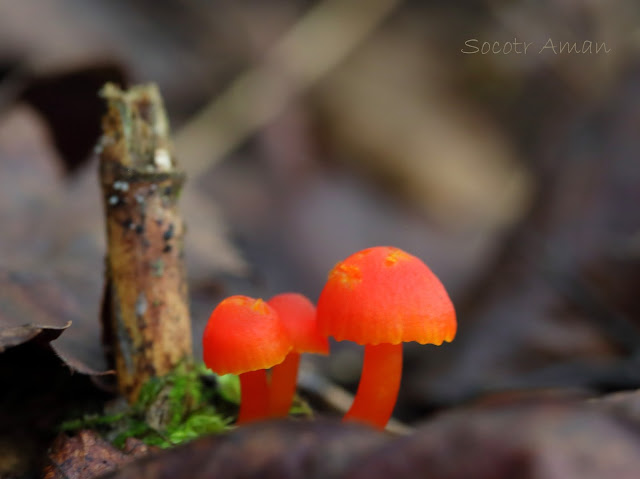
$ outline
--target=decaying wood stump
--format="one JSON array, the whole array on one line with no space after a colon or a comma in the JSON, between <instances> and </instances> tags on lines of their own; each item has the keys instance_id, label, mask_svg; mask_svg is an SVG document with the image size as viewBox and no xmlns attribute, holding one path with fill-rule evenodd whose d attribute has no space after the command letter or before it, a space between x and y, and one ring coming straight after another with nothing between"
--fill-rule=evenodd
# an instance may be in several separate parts
<instances>
[{"instance_id":1,"label":"decaying wood stump","mask_svg":"<svg viewBox=\"0 0 640 479\"><path fill-rule=\"evenodd\" d=\"M114 85L107 84L100 93L107 102L108 110L103 119L103 134L97 147L100 153L100 178L105 208L108 250L106 259L107 277L104 306L106 335L110 340L120 390L132 403L137 398L140 388L149 378L165 374L183 360L190 360L192 356L191 331L183 248L184 225L177 207L177 202L184 180L184 173L177 167L169 137L169 126L158 89L153 85L136 86L125 92Z\"/></svg>"}]
</instances>

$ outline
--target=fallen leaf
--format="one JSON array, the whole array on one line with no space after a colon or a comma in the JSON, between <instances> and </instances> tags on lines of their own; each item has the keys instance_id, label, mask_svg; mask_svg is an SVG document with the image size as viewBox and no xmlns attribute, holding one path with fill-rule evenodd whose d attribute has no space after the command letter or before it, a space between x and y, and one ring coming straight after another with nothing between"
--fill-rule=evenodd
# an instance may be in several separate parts
<instances>
[{"instance_id":1,"label":"fallen leaf","mask_svg":"<svg viewBox=\"0 0 640 479\"><path fill-rule=\"evenodd\" d=\"M621 422L613 415L576 401L538 401L515 404L497 404L492 407L445 414L418 428L416 433L383 445L360 459L343 477L351 479L387 479L391 477L427 477L435 479L495 479L521 477L532 479L594 479L608 477L635 479L640 467L640 436L637 430Z\"/></svg>"},{"instance_id":2,"label":"fallen leaf","mask_svg":"<svg viewBox=\"0 0 640 479\"><path fill-rule=\"evenodd\" d=\"M346 425L333 421L320 420L311 422L303 421L271 421L239 428L227 435L203 438L144 459L107 476L112 479L124 479L141 477L175 479L185 478L196 479L219 477L227 479L274 478L282 479L295 478L340 478L349 463L368 451L389 439L386 435L362 426L351 424Z\"/></svg>"},{"instance_id":3,"label":"fallen leaf","mask_svg":"<svg viewBox=\"0 0 640 479\"><path fill-rule=\"evenodd\" d=\"M13 347L38 337L48 342L55 339L72 324L73 319L77 317L78 310L71 296L60 288L50 279L27 274L0 270L0 353L9 347Z\"/></svg>"},{"instance_id":4,"label":"fallen leaf","mask_svg":"<svg viewBox=\"0 0 640 479\"><path fill-rule=\"evenodd\" d=\"M82 430L72 437L62 434L56 438L50 449L43 475L45 479L88 479L102 475L114 470L138 457L146 455L156 449L140 444L134 440L128 441L127 449L129 454L119 450L104 440L95 432L88 430Z\"/></svg>"}]
</instances>

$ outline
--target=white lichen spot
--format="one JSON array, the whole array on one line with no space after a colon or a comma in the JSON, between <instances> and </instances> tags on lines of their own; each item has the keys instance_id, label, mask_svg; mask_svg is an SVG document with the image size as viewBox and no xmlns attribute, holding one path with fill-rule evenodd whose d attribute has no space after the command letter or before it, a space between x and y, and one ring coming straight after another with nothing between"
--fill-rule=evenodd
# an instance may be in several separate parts
<instances>
[{"instance_id":1,"label":"white lichen spot","mask_svg":"<svg viewBox=\"0 0 640 479\"><path fill-rule=\"evenodd\" d=\"M141 194L136 194L135 197L136 202L139 204L145 203L144 202L144 196Z\"/></svg>"},{"instance_id":2,"label":"white lichen spot","mask_svg":"<svg viewBox=\"0 0 640 479\"><path fill-rule=\"evenodd\" d=\"M125 181L119 180L120 181L115 181L113 185L114 190L125 192L129 191L129 183Z\"/></svg>"},{"instance_id":3,"label":"white lichen spot","mask_svg":"<svg viewBox=\"0 0 640 479\"><path fill-rule=\"evenodd\" d=\"M117 195L113 195L109 197L108 200L109 205L113 206L119 203L119 199Z\"/></svg>"},{"instance_id":4,"label":"white lichen spot","mask_svg":"<svg viewBox=\"0 0 640 479\"><path fill-rule=\"evenodd\" d=\"M148 306L146 297L143 291L138 296L135 307L136 315L138 316L142 316L146 313L147 309Z\"/></svg>"},{"instance_id":5,"label":"white lichen spot","mask_svg":"<svg viewBox=\"0 0 640 479\"><path fill-rule=\"evenodd\" d=\"M158 169L163 170L167 170L171 169L172 164L171 163L171 157L169 153L166 149L162 148L158 148L155 152L154 159L155 164Z\"/></svg>"}]
</instances>

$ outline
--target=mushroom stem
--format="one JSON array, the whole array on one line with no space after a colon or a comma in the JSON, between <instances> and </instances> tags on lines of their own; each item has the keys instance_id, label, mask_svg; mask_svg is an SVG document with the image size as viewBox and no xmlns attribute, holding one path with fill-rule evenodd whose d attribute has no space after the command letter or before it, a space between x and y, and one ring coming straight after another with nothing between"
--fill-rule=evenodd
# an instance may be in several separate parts
<instances>
[{"instance_id":1,"label":"mushroom stem","mask_svg":"<svg viewBox=\"0 0 640 479\"><path fill-rule=\"evenodd\" d=\"M268 414L268 387L266 375L266 371L263 369L239 374L241 394L241 399L239 415L236 424L243 424L266 418Z\"/></svg>"},{"instance_id":2,"label":"mushroom stem","mask_svg":"<svg viewBox=\"0 0 640 479\"><path fill-rule=\"evenodd\" d=\"M275 366L271 369L271 380L269 394L269 412L272 417L285 417L288 415L296 389L297 378L300 359L300 354L296 352L290 352L282 363Z\"/></svg>"},{"instance_id":3,"label":"mushroom stem","mask_svg":"<svg viewBox=\"0 0 640 479\"><path fill-rule=\"evenodd\" d=\"M366 345L361 376L357 392L351 407L344 417L345 421L354 420L368 423L376 428L384 429L393 411L399 389L402 367L402 343L395 345L390 344Z\"/></svg>"}]
</instances>

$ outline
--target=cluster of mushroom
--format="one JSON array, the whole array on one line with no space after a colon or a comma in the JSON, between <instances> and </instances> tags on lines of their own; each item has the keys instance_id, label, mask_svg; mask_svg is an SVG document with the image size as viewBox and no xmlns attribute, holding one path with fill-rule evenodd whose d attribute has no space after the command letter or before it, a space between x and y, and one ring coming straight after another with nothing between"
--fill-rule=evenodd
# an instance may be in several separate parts
<instances>
[{"instance_id":1,"label":"cluster of mushroom","mask_svg":"<svg viewBox=\"0 0 640 479\"><path fill-rule=\"evenodd\" d=\"M238 420L239 424L270 417L287 416L295 390L300 354L307 352L328 354L328 336L338 340L349 340L365 346L364 362L359 386L352 405L344 419L364 422L381 429L385 427L392 413L399 389L402 366L402 343L410 341L439 345L453 340L457 327L454 308L441 282L421 260L397 248L384 246L365 249L350 256L336 265L331 271L318 300L317 308L305 297L296 293L280 294L266 302L244 296L233 296L222 301L211 314L203 336L204 360L206 365L218 374L239 374L242 398ZM265 371L270 367L271 373L270 382Z\"/></svg>"}]
</instances>

